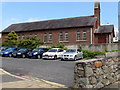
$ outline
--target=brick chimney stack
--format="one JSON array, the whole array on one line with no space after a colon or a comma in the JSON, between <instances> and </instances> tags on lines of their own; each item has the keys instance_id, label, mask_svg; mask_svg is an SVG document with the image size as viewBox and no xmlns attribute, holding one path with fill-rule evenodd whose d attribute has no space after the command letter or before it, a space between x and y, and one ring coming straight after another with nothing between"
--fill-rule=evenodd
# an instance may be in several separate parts
<instances>
[{"instance_id":1,"label":"brick chimney stack","mask_svg":"<svg viewBox=\"0 0 120 90\"><path fill-rule=\"evenodd\" d=\"M94 7L94 16L97 17L97 29L100 25L100 2L95 2Z\"/></svg>"}]
</instances>

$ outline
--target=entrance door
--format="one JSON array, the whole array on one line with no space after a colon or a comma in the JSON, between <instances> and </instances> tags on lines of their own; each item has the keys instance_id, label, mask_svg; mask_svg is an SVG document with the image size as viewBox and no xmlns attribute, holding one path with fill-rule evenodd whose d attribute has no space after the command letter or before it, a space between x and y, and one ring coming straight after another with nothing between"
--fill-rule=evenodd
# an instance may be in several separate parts
<instances>
[{"instance_id":1,"label":"entrance door","mask_svg":"<svg viewBox=\"0 0 120 90\"><path fill-rule=\"evenodd\" d=\"M106 43L106 36L105 35L102 35L98 36L98 43Z\"/></svg>"}]
</instances>

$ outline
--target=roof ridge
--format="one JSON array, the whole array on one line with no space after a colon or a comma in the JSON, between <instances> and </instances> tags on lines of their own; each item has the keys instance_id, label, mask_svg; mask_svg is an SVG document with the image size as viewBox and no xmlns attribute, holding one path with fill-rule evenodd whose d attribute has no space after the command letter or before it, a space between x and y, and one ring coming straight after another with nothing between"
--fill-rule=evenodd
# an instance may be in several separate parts
<instances>
[{"instance_id":1,"label":"roof ridge","mask_svg":"<svg viewBox=\"0 0 120 90\"><path fill-rule=\"evenodd\" d=\"M62 20L71 19L78 18L91 17L95 18L94 15L89 15L91 16L85 16L73 17L64 18L58 19L45 20L39 21L27 22L22 23L10 24L12 25L25 24L33 23L44 22L51 21Z\"/></svg>"}]
</instances>

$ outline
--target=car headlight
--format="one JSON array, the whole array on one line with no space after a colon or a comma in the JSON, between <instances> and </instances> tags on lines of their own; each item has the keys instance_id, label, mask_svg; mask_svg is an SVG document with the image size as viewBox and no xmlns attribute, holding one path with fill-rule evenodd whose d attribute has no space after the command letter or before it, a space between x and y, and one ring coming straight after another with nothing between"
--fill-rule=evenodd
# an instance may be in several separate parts
<instances>
[{"instance_id":1,"label":"car headlight","mask_svg":"<svg viewBox=\"0 0 120 90\"><path fill-rule=\"evenodd\" d=\"M5 54L8 54L10 52L5 52Z\"/></svg>"},{"instance_id":2,"label":"car headlight","mask_svg":"<svg viewBox=\"0 0 120 90\"><path fill-rule=\"evenodd\" d=\"M34 55L38 54L38 52L35 52Z\"/></svg>"},{"instance_id":3,"label":"car headlight","mask_svg":"<svg viewBox=\"0 0 120 90\"><path fill-rule=\"evenodd\" d=\"M16 54L20 54L22 53L18 53Z\"/></svg>"}]
</instances>

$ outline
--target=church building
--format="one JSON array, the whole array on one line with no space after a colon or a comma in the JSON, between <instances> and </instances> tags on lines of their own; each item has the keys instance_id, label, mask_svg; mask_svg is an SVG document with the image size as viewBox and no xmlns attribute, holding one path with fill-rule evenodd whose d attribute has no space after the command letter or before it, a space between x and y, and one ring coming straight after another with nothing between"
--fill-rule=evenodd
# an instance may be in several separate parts
<instances>
[{"instance_id":1,"label":"church building","mask_svg":"<svg viewBox=\"0 0 120 90\"><path fill-rule=\"evenodd\" d=\"M67 18L51 20L41 21L33 22L23 23L13 24L8 27L2 31L2 40L4 41L7 35L10 31L15 31L18 35L18 39L23 39L27 37L36 36L37 36L44 42L49 45L52 44L64 43L66 45L74 45L87 44L91 44L108 43L112 43L113 41L113 37L115 37L114 30L114 25L101 25L100 18L100 2L95 2L94 7L94 15L90 16L86 16L78 17Z\"/></svg>"}]
</instances>

